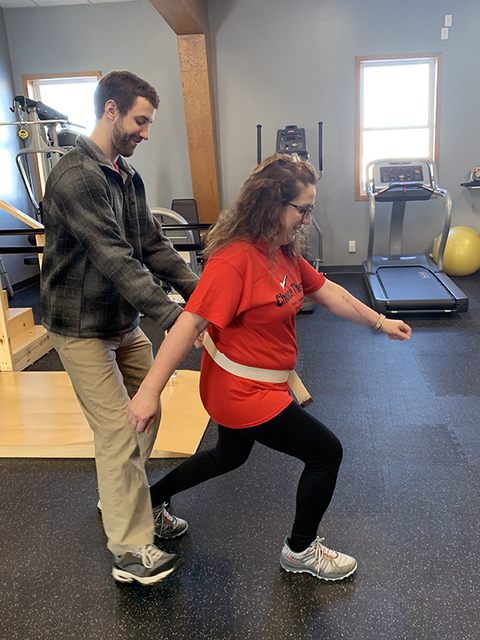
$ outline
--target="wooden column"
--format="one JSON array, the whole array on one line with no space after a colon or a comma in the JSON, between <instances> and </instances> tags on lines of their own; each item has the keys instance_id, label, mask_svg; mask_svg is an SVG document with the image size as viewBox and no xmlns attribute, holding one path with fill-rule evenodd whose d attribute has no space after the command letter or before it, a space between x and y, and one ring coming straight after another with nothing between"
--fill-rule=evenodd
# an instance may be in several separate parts
<instances>
[{"instance_id":1,"label":"wooden column","mask_svg":"<svg viewBox=\"0 0 480 640\"><path fill-rule=\"evenodd\" d=\"M197 203L200 223L211 223L216 221L220 210L218 156L213 86L211 68L210 42L207 0L150 0L151 3L177 35L183 92L193 195Z\"/></svg>"},{"instance_id":2,"label":"wooden column","mask_svg":"<svg viewBox=\"0 0 480 640\"><path fill-rule=\"evenodd\" d=\"M206 36L202 34L177 35L181 73L189 152L193 195L197 203L200 222L205 223L215 222L220 209L216 139L215 114L213 102L213 96L210 89L210 78L208 61Z\"/></svg>"}]
</instances>

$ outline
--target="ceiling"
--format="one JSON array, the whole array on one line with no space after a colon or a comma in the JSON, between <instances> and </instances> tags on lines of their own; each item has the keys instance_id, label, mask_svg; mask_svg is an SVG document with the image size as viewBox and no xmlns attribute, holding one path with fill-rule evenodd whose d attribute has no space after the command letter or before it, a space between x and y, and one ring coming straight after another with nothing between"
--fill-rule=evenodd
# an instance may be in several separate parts
<instances>
[{"instance_id":1,"label":"ceiling","mask_svg":"<svg viewBox=\"0 0 480 640\"><path fill-rule=\"evenodd\" d=\"M131 1L133 0L0 0L0 7L5 8L35 7L41 6L42 7L83 4L95 4L108 2Z\"/></svg>"}]
</instances>

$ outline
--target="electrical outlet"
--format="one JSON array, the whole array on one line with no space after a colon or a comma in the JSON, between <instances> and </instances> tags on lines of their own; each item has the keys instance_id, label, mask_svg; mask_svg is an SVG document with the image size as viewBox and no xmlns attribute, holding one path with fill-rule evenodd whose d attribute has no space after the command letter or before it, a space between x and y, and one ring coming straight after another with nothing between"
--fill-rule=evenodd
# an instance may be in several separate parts
<instances>
[{"instance_id":1,"label":"electrical outlet","mask_svg":"<svg viewBox=\"0 0 480 640\"><path fill-rule=\"evenodd\" d=\"M451 27L452 25L452 16L451 14L447 14L446 16L445 14L444 27Z\"/></svg>"},{"instance_id":2,"label":"electrical outlet","mask_svg":"<svg viewBox=\"0 0 480 640\"><path fill-rule=\"evenodd\" d=\"M350 253L355 253L356 251L356 241L354 240L350 240L349 243L349 249L348 249Z\"/></svg>"},{"instance_id":3,"label":"electrical outlet","mask_svg":"<svg viewBox=\"0 0 480 640\"><path fill-rule=\"evenodd\" d=\"M441 39L444 40L448 39L448 33L449 29L446 27L445 27L441 29Z\"/></svg>"}]
</instances>

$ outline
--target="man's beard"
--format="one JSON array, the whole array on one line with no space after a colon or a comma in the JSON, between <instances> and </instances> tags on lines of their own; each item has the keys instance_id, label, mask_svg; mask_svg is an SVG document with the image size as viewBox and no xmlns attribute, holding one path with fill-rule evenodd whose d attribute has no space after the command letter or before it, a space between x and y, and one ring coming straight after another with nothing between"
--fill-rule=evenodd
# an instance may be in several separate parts
<instances>
[{"instance_id":1,"label":"man's beard","mask_svg":"<svg viewBox=\"0 0 480 640\"><path fill-rule=\"evenodd\" d=\"M132 144L133 137L125 132L117 123L114 123L112 137L112 141L115 148L121 156L126 157L132 156L135 150L136 146Z\"/></svg>"}]
</instances>

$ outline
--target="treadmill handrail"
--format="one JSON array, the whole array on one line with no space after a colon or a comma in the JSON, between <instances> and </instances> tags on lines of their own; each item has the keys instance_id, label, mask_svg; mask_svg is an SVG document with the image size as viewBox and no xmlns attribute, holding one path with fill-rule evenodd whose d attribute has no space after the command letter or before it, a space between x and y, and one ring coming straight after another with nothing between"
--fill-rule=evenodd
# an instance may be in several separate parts
<instances>
[{"instance_id":1,"label":"treadmill handrail","mask_svg":"<svg viewBox=\"0 0 480 640\"><path fill-rule=\"evenodd\" d=\"M380 195L391 190L395 188L402 188L407 192L406 186L410 187L419 188L423 189L432 193L432 196L435 192L435 189L421 182L393 182L385 187L378 189L374 191L374 195Z\"/></svg>"},{"instance_id":2,"label":"treadmill handrail","mask_svg":"<svg viewBox=\"0 0 480 640\"><path fill-rule=\"evenodd\" d=\"M370 162L367 166L368 186L367 191L369 202L369 239L367 253L367 273L371 275L373 266L374 229L375 215L375 196L386 192L396 187L405 187L405 185L414 185L427 191L431 191L433 195L437 195L443 197L445 202L445 219L437 259L437 266L439 270L443 272L443 262L445 249L451 224L452 199L448 191L439 187L436 183L436 177L435 166L433 162L430 158L418 158L417 162L424 162L427 166L431 183L431 186L417 182L398 182L392 183L381 189L374 189L374 180L373 167L377 164L391 161L387 160L378 160ZM407 163L404 160L398 159L395 164Z\"/></svg>"},{"instance_id":3,"label":"treadmill handrail","mask_svg":"<svg viewBox=\"0 0 480 640\"><path fill-rule=\"evenodd\" d=\"M436 184L434 193L444 198L445 204L445 220L438 252L437 261L438 270L443 272L443 262L445 249L451 225L451 220L452 200L450 194L447 190L441 189Z\"/></svg>"},{"instance_id":4,"label":"treadmill handrail","mask_svg":"<svg viewBox=\"0 0 480 640\"><path fill-rule=\"evenodd\" d=\"M375 196L373 190L373 183L370 183L368 188L369 208L369 237L367 255L367 273L370 274L372 273L372 263L373 255L374 237L375 215Z\"/></svg>"}]
</instances>

